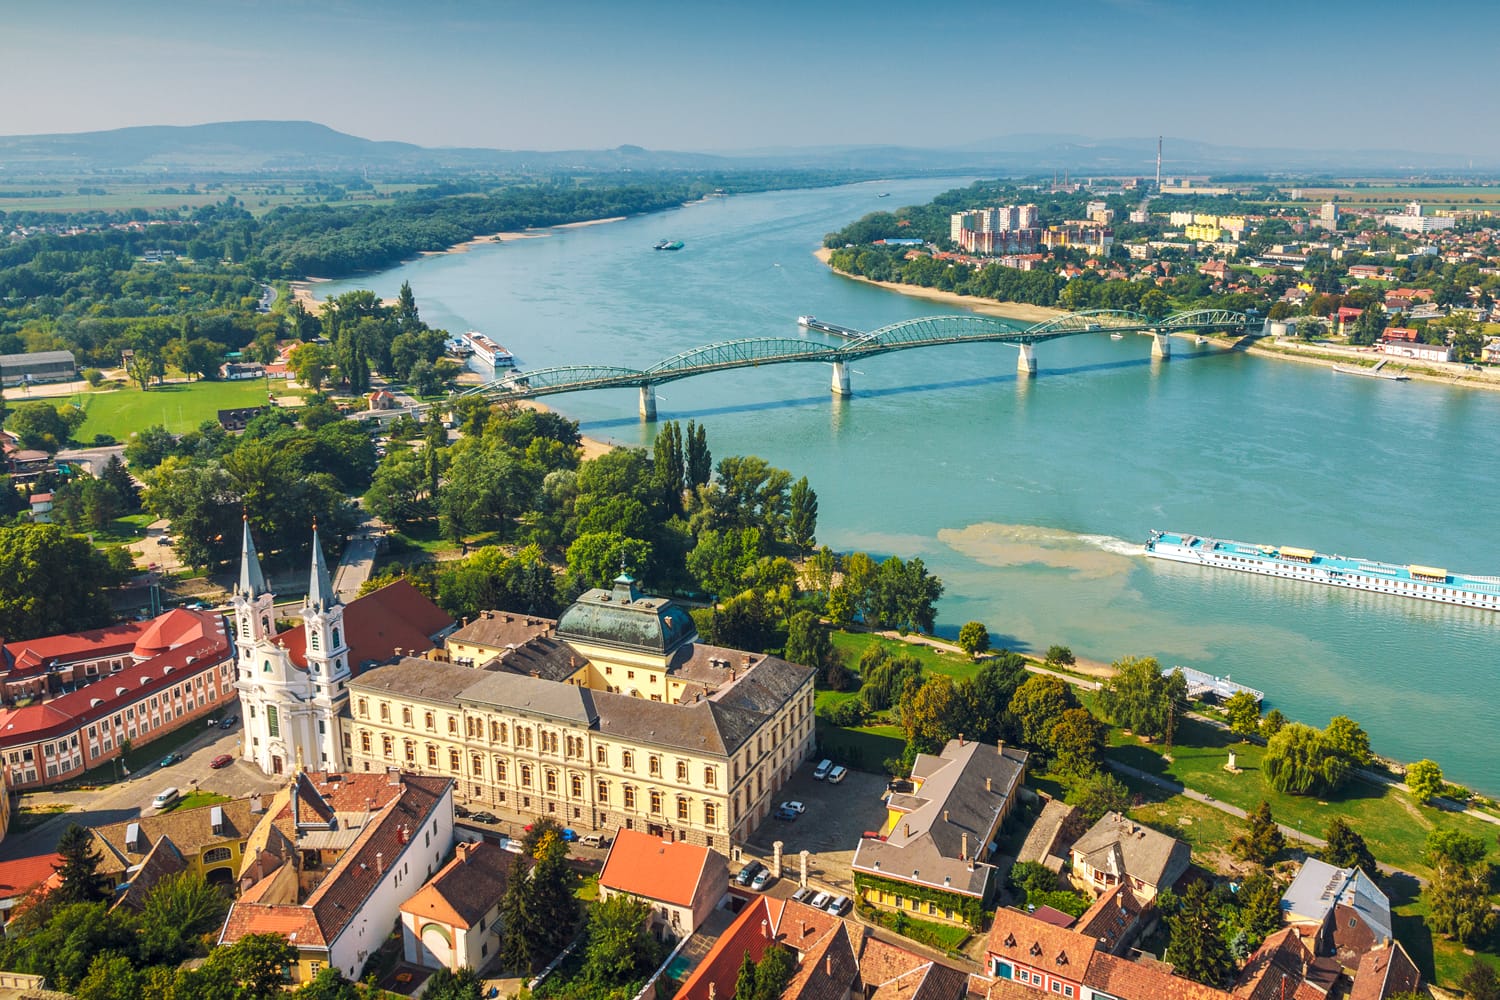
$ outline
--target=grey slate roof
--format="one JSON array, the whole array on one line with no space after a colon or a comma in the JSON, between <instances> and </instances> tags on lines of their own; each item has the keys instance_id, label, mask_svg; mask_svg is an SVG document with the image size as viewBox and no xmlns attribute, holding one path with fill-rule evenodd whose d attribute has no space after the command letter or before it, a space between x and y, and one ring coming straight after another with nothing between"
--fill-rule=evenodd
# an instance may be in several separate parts
<instances>
[{"instance_id":1,"label":"grey slate roof","mask_svg":"<svg viewBox=\"0 0 1500 1000\"><path fill-rule=\"evenodd\" d=\"M1316 858L1308 858L1282 897L1281 908L1284 913L1323 922L1338 904L1352 907L1371 929L1376 941L1393 936L1392 921L1389 899L1361 869L1336 867Z\"/></svg>"},{"instance_id":2,"label":"grey slate roof","mask_svg":"<svg viewBox=\"0 0 1500 1000\"><path fill-rule=\"evenodd\" d=\"M448 641L466 643L500 649L509 646L517 646L537 635L549 634L556 624L556 620L501 611L485 611L478 617L459 628L448 637Z\"/></svg>"},{"instance_id":3,"label":"grey slate roof","mask_svg":"<svg viewBox=\"0 0 1500 1000\"><path fill-rule=\"evenodd\" d=\"M603 734L688 751L726 756L732 754L753 734L764 716L704 701L685 705L656 702L626 695L599 692L594 695L598 711L598 729Z\"/></svg>"},{"instance_id":4,"label":"grey slate roof","mask_svg":"<svg viewBox=\"0 0 1500 1000\"><path fill-rule=\"evenodd\" d=\"M537 636L516 647L500 654L497 668L503 671L558 682L565 681L589 661L565 643L551 637Z\"/></svg>"},{"instance_id":5,"label":"grey slate roof","mask_svg":"<svg viewBox=\"0 0 1500 1000\"><path fill-rule=\"evenodd\" d=\"M1072 849L1072 854L1091 867L1121 877L1127 875L1157 889L1169 887L1185 872L1189 862L1189 847L1183 842L1138 823L1117 812L1108 812L1075 842Z\"/></svg>"},{"instance_id":6,"label":"grey slate roof","mask_svg":"<svg viewBox=\"0 0 1500 1000\"><path fill-rule=\"evenodd\" d=\"M500 671L478 673L479 678L457 696L459 701L489 707L502 708L553 719L570 721L591 727L598 721L599 714L594 701L599 695L589 688Z\"/></svg>"},{"instance_id":7,"label":"grey slate roof","mask_svg":"<svg viewBox=\"0 0 1500 1000\"><path fill-rule=\"evenodd\" d=\"M637 591L631 578L622 574L616 581L613 590L596 589L588 591L564 612L557 622L556 633L559 637L618 648L667 654L695 637L696 631L692 620L685 609L663 598L643 596Z\"/></svg>"},{"instance_id":8,"label":"grey slate roof","mask_svg":"<svg viewBox=\"0 0 1500 1000\"><path fill-rule=\"evenodd\" d=\"M764 714L772 714L800 689L814 673L811 668L769 656L763 659L748 672L739 676L727 689L710 697L721 706L734 707Z\"/></svg>"},{"instance_id":9,"label":"grey slate roof","mask_svg":"<svg viewBox=\"0 0 1500 1000\"><path fill-rule=\"evenodd\" d=\"M398 663L366 670L349 682L350 691L408 697L428 702L451 703L478 678L486 676L473 668L414 657L404 657Z\"/></svg>"}]
</instances>

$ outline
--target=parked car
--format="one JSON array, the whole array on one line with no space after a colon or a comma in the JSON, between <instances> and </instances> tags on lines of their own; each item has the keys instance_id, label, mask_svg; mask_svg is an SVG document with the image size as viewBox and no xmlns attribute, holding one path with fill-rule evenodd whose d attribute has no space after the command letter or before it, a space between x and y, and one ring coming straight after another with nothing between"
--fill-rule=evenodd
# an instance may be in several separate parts
<instances>
[{"instance_id":1,"label":"parked car","mask_svg":"<svg viewBox=\"0 0 1500 1000\"><path fill-rule=\"evenodd\" d=\"M469 818L471 815L471 811L465 806L455 803L454 808L455 815L461 818Z\"/></svg>"},{"instance_id":2,"label":"parked car","mask_svg":"<svg viewBox=\"0 0 1500 1000\"><path fill-rule=\"evenodd\" d=\"M772 815L776 820L784 822L792 822L798 819L800 814L783 806L777 809Z\"/></svg>"},{"instance_id":3,"label":"parked car","mask_svg":"<svg viewBox=\"0 0 1500 1000\"><path fill-rule=\"evenodd\" d=\"M220 728L224 730L230 729L239 722L239 716L232 714L223 719L219 724Z\"/></svg>"},{"instance_id":4,"label":"parked car","mask_svg":"<svg viewBox=\"0 0 1500 1000\"><path fill-rule=\"evenodd\" d=\"M180 753L174 751L167 754L160 762L160 767L164 768L172 765L184 759Z\"/></svg>"},{"instance_id":5,"label":"parked car","mask_svg":"<svg viewBox=\"0 0 1500 1000\"><path fill-rule=\"evenodd\" d=\"M805 812L805 805L799 801L794 800L781 803L780 808L784 810L790 811L800 815Z\"/></svg>"},{"instance_id":6,"label":"parked car","mask_svg":"<svg viewBox=\"0 0 1500 1000\"><path fill-rule=\"evenodd\" d=\"M215 757L210 763L210 767L214 769L220 769L233 763L234 757L229 754L222 754Z\"/></svg>"},{"instance_id":7,"label":"parked car","mask_svg":"<svg viewBox=\"0 0 1500 1000\"><path fill-rule=\"evenodd\" d=\"M816 780L824 780L828 775L834 765L830 759L824 759L815 768L812 776Z\"/></svg>"},{"instance_id":8,"label":"parked car","mask_svg":"<svg viewBox=\"0 0 1500 1000\"><path fill-rule=\"evenodd\" d=\"M754 879L765 867L761 862L752 860L744 865L736 877L737 884L744 886L749 886Z\"/></svg>"},{"instance_id":9,"label":"parked car","mask_svg":"<svg viewBox=\"0 0 1500 1000\"><path fill-rule=\"evenodd\" d=\"M156 544L160 546L170 546L173 544L170 538L165 536L161 536L156 539Z\"/></svg>"},{"instance_id":10,"label":"parked car","mask_svg":"<svg viewBox=\"0 0 1500 1000\"><path fill-rule=\"evenodd\" d=\"M564 842L569 843L575 842L579 840L579 836L572 828L564 828L562 831L562 838Z\"/></svg>"},{"instance_id":11,"label":"parked car","mask_svg":"<svg viewBox=\"0 0 1500 1000\"><path fill-rule=\"evenodd\" d=\"M770 868L763 868L753 879L750 887L756 891L763 891L773 880L773 876Z\"/></svg>"},{"instance_id":12,"label":"parked car","mask_svg":"<svg viewBox=\"0 0 1500 1000\"><path fill-rule=\"evenodd\" d=\"M499 822L498 817L493 814L486 811L473 812L469 818L477 822L488 824L495 824Z\"/></svg>"},{"instance_id":13,"label":"parked car","mask_svg":"<svg viewBox=\"0 0 1500 1000\"><path fill-rule=\"evenodd\" d=\"M812 896L814 892L810 887L801 886L792 894L791 899L795 902L805 902Z\"/></svg>"},{"instance_id":14,"label":"parked car","mask_svg":"<svg viewBox=\"0 0 1500 1000\"><path fill-rule=\"evenodd\" d=\"M596 834L590 834L582 837L579 842L582 846L601 849L608 845L608 840L603 836Z\"/></svg>"},{"instance_id":15,"label":"parked car","mask_svg":"<svg viewBox=\"0 0 1500 1000\"><path fill-rule=\"evenodd\" d=\"M823 910L833 898L831 894L826 892L819 892L808 901L808 905L816 909Z\"/></svg>"},{"instance_id":16,"label":"parked car","mask_svg":"<svg viewBox=\"0 0 1500 1000\"><path fill-rule=\"evenodd\" d=\"M180 795L179 790L175 787L167 787L157 794L152 801L151 807L159 810L164 809L176 803L179 799Z\"/></svg>"},{"instance_id":17,"label":"parked car","mask_svg":"<svg viewBox=\"0 0 1500 1000\"><path fill-rule=\"evenodd\" d=\"M828 902L825 907L826 912L833 914L837 916L841 916L847 911L850 906L850 900L847 896L839 895Z\"/></svg>"},{"instance_id":18,"label":"parked car","mask_svg":"<svg viewBox=\"0 0 1500 1000\"><path fill-rule=\"evenodd\" d=\"M832 768L829 773L827 779L829 783L837 784L842 782L848 773L846 767L839 765Z\"/></svg>"},{"instance_id":19,"label":"parked car","mask_svg":"<svg viewBox=\"0 0 1500 1000\"><path fill-rule=\"evenodd\" d=\"M888 838L877 831L865 831L861 834L863 838L884 841Z\"/></svg>"}]
</instances>

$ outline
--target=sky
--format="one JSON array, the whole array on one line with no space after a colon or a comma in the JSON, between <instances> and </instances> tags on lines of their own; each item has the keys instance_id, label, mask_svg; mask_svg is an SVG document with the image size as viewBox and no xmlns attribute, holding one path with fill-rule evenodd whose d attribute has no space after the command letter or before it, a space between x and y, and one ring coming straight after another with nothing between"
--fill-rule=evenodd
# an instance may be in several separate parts
<instances>
[{"instance_id":1,"label":"sky","mask_svg":"<svg viewBox=\"0 0 1500 1000\"><path fill-rule=\"evenodd\" d=\"M1115 138L1159 135L1261 148L1425 150L1493 159L1500 157L1493 74L1500 3L1402 0L1072 0L1046 3L985 0L682 2L659 0L135 0L0 0L0 60L6 82L0 104L0 134L12 135L250 119L311 120L360 136L428 145L554 150L639 145L647 148L722 152L853 144L946 147L1029 133Z\"/></svg>"}]
</instances>

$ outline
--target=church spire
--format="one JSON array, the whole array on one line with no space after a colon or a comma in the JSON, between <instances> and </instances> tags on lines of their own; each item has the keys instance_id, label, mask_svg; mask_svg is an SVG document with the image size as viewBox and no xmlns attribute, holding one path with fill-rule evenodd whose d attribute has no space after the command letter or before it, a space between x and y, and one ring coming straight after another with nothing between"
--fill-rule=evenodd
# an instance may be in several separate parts
<instances>
[{"instance_id":1,"label":"church spire","mask_svg":"<svg viewBox=\"0 0 1500 1000\"><path fill-rule=\"evenodd\" d=\"M252 538L247 515L243 518L243 533L239 587L239 591L247 597L253 598L269 592Z\"/></svg>"},{"instance_id":2,"label":"church spire","mask_svg":"<svg viewBox=\"0 0 1500 1000\"><path fill-rule=\"evenodd\" d=\"M309 607L320 610L330 607L337 602L337 596L333 589L319 539L317 525L314 521L312 545L312 564L310 584L306 602Z\"/></svg>"}]
</instances>

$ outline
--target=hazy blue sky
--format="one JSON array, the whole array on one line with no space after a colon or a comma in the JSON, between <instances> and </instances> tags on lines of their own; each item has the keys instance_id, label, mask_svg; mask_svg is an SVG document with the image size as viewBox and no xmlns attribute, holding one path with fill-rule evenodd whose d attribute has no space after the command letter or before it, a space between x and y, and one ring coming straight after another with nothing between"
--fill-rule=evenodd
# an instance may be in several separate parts
<instances>
[{"instance_id":1,"label":"hazy blue sky","mask_svg":"<svg viewBox=\"0 0 1500 1000\"><path fill-rule=\"evenodd\" d=\"M181 124L242 119L310 119L362 136L422 143L538 149L597 148L632 143L659 149L731 150L773 146L857 143L947 145L1030 131L1106 137L1170 135L1228 144L1317 148L1399 148L1492 157L1500 153L1495 101L1500 7L1493 0L1201 2L1190 0L1075 0L1067 3L955 0L748 3L564 0L509 2L350 0L6 0L0 8L0 60L7 84L0 105L0 134L82 131L141 124Z\"/></svg>"}]
</instances>

